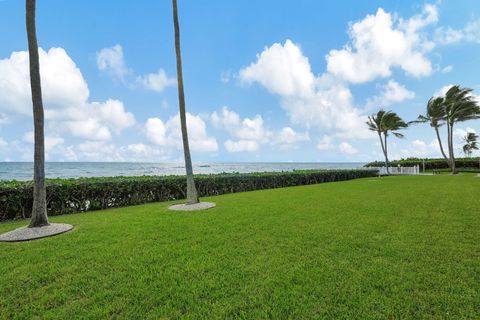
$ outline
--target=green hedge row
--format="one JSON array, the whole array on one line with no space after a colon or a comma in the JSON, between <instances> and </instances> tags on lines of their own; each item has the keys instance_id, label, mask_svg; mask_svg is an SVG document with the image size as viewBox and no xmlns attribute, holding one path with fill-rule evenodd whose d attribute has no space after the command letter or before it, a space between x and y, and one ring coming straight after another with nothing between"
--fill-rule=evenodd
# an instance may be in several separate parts
<instances>
[{"instance_id":1,"label":"green hedge row","mask_svg":"<svg viewBox=\"0 0 480 320\"><path fill-rule=\"evenodd\" d=\"M49 215L56 215L140 204L144 203L184 199L185 195L186 184L184 176L171 176L165 177L149 176L141 177L86 178L78 179L56 179L47 181L47 203ZM237 192L330 182L375 176L378 171L367 169L360 170L320 171L304 171L268 173L196 175L196 182L199 194L203 197ZM32 205L32 182L0 181L0 221L29 217Z\"/></svg>"},{"instance_id":2,"label":"green hedge row","mask_svg":"<svg viewBox=\"0 0 480 320\"><path fill-rule=\"evenodd\" d=\"M432 159L408 158L405 159L390 161L390 166L399 166L409 167L419 165L421 170L423 167L423 162L425 161L425 170L440 169L449 169L448 165L445 159L442 158ZM477 158L459 158L455 159L456 167L459 168L465 168L480 169L480 158L476 157ZM382 161L377 161L366 164L365 167L382 167L386 164Z\"/></svg>"}]
</instances>

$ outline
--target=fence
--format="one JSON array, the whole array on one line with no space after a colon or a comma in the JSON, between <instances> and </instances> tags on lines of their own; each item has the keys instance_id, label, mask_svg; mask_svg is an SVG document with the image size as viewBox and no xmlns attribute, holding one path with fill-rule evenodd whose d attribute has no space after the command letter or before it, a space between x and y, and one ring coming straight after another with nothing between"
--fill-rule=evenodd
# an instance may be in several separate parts
<instances>
[{"instance_id":1,"label":"fence","mask_svg":"<svg viewBox=\"0 0 480 320\"><path fill-rule=\"evenodd\" d=\"M418 165L411 167L403 167L399 166L395 167L395 166L387 168L390 170L388 170L390 175L416 175L420 174L420 167L421 166ZM386 167L376 167L370 169L374 169L378 170L380 176L381 175L388 175L387 172Z\"/></svg>"}]
</instances>

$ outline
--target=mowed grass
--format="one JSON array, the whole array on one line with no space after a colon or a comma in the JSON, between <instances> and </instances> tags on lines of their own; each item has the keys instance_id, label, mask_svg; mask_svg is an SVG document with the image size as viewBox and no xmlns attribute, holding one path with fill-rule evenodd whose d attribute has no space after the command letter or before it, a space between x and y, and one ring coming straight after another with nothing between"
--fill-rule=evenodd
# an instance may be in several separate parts
<instances>
[{"instance_id":1,"label":"mowed grass","mask_svg":"<svg viewBox=\"0 0 480 320\"><path fill-rule=\"evenodd\" d=\"M75 224L75 231L58 236L26 243L0 244L0 314L2 319L37 318L214 319L319 319L480 319L480 179L471 174L456 175L376 178L227 195L204 199L217 202L217 208L202 212L172 213L166 209L170 202L50 218L54 221ZM26 222L0 224L0 232L8 231Z\"/></svg>"}]
</instances>

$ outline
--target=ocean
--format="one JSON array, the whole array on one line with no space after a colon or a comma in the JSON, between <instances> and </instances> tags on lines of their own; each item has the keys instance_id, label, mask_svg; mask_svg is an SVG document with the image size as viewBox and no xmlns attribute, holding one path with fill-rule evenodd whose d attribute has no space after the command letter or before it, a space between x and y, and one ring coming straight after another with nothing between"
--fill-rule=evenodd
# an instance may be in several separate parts
<instances>
[{"instance_id":1,"label":"ocean","mask_svg":"<svg viewBox=\"0 0 480 320\"><path fill-rule=\"evenodd\" d=\"M91 177L130 176L155 175L163 176L166 175L185 175L185 170L184 165L180 163L142 163L104 162L46 162L46 174L47 178L68 178ZM240 173L261 172L288 171L312 169L350 169L362 167L364 163L326 163L321 162L315 163L288 163L275 162L271 163L194 163L194 173L204 174L221 173L231 173L236 172ZM33 175L33 163L25 162L0 162L0 180L31 180Z\"/></svg>"}]
</instances>

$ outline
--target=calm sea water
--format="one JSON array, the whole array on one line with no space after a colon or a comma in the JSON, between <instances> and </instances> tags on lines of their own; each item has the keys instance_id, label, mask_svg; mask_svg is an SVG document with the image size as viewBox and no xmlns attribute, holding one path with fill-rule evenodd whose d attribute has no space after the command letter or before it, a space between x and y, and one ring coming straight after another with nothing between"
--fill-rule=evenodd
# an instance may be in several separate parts
<instances>
[{"instance_id":1,"label":"calm sea water","mask_svg":"<svg viewBox=\"0 0 480 320\"><path fill-rule=\"evenodd\" d=\"M50 162L46 164L46 174L48 178L68 178L91 177L126 176L159 175L185 175L185 170L183 164L177 163L126 163L116 162L112 163L100 162ZM349 169L362 167L363 163L194 163L194 173L211 174L209 173L237 172L241 173L258 172L287 171L311 169ZM0 180L31 180L33 175L33 163L21 162L0 162Z\"/></svg>"}]
</instances>

